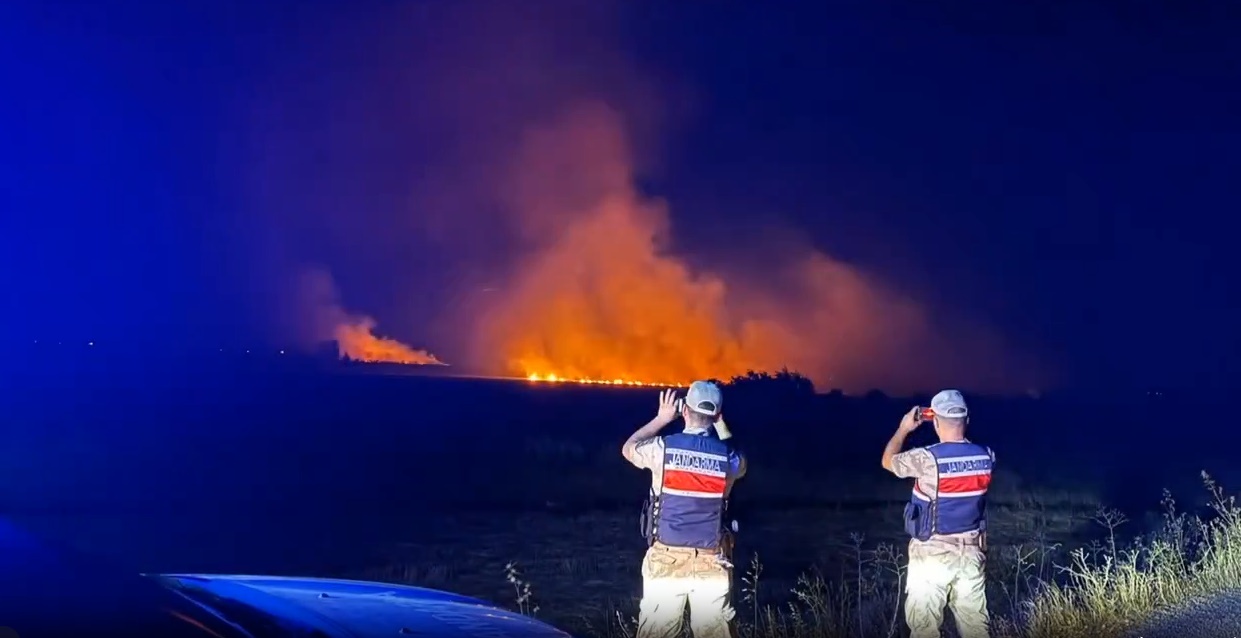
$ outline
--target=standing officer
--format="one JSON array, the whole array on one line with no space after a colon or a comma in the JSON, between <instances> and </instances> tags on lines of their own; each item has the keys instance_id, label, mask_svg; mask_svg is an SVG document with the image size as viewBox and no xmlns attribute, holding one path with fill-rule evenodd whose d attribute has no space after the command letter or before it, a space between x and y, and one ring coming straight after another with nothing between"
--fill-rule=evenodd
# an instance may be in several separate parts
<instances>
[{"instance_id":1,"label":"standing officer","mask_svg":"<svg viewBox=\"0 0 1241 638\"><path fill-rule=\"evenodd\" d=\"M912 638L939 638L945 604L950 606L960 635L964 638L989 638L989 621L985 592L986 498L995 457L989 448L971 442L964 437L969 411L961 392L944 389L931 400L931 419L940 443L901 452L905 439L925 420L920 408L915 408L905 415L883 453L882 466L900 478L915 478L911 499L905 510L905 527L910 536L905 614Z\"/></svg>"},{"instance_id":2,"label":"standing officer","mask_svg":"<svg viewBox=\"0 0 1241 638\"><path fill-rule=\"evenodd\" d=\"M728 561L727 539L724 528L724 514L734 481L746 473L746 460L726 442L731 436L722 418L722 394L718 385L700 380L691 385L681 406L673 390L662 391L657 415L627 439L621 453L633 466L651 471L652 485L647 514L649 548L642 563L643 589L637 638L671 638L681 635L683 614L687 603L690 609L690 627L695 638L732 638L735 612L731 605L732 564ZM681 433L661 436L657 434L680 415L686 425ZM714 426L719 438L708 435Z\"/></svg>"}]
</instances>

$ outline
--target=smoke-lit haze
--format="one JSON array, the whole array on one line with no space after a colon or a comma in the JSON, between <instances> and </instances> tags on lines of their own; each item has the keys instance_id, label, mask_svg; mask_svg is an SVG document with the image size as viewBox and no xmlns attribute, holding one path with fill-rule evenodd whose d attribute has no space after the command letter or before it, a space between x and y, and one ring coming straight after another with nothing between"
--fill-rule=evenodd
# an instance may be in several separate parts
<instances>
[{"instance_id":1,"label":"smoke-lit haze","mask_svg":"<svg viewBox=\"0 0 1241 638\"><path fill-rule=\"evenodd\" d=\"M244 102L250 149L248 207L283 254L304 258L273 270L309 292L296 295L301 337L341 340L342 351L356 358L420 361L428 353L374 337L375 317L388 333L441 355L446 363L484 373L676 382L787 367L809 375L819 388L925 390L945 382L978 390L1021 391L1043 379L992 331L937 308L797 240L797 229L781 229L774 244L740 233L722 245L696 246L700 233L679 224L675 207L638 189L681 122L680 88L693 78L670 82L642 73L620 53L617 6L606 3L535 15L510 3L466 3L452 7L407 9L352 24L337 19L324 24L333 34L304 52L306 58L272 66L271 76ZM747 216L745 210L720 210L719 227ZM365 305L346 312L338 298L337 289ZM332 274L308 272L306 263L324 263ZM727 257L703 267L705 254Z\"/></svg>"},{"instance_id":2,"label":"smoke-lit haze","mask_svg":"<svg viewBox=\"0 0 1241 638\"><path fill-rule=\"evenodd\" d=\"M388 362L425 365L442 363L432 354L423 350L417 350L394 339L382 337L376 333L377 321L369 316L351 313L342 306L338 292L330 274L320 269L308 268L301 273L296 287L297 295L291 307L299 314L289 325L298 332L287 336L295 343L309 349L323 343L336 342L339 356L357 361L376 362Z\"/></svg>"},{"instance_id":3,"label":"smoke-lit haze","mask_svg":"<svg viewBox=\"0 0 1241 638\"><path fill-rule=\"evenodd\" d=\"M748 236L729 244L730 275L692 269L668 247L677 232L666 203L640 195L634 187L633 162L620 116L600 103L574 102L530 125L504 184L505 207L546 240L519 263L500 294L493 295L474 323L474 361L498 372L521 375L536 373L578 378L686 381L706 377L725 378L752 370L794 369L809 375L820 387L914 387L938 374L970 374L953 359L983 361L969 355L1000 355L987 332L976 328L953 345L950 335L937 334L924 307L867 275L820 252L783 244L784 257L778 261L763 258ZM982 385L988 381L975 373L972 383Z\"/></svg>"}]
</instances>

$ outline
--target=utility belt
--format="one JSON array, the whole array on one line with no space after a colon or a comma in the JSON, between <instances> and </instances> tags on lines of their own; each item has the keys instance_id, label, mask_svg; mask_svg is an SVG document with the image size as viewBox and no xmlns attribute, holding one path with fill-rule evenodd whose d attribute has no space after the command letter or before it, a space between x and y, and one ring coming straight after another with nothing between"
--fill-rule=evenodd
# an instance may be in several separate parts
<instances>
[{"instance_id":1,"label":"utility belt","mask_svg":"<svg viewBox=\"0 0 1241 638\"><path fill-rule=\"evenodd\" d=\"M927 505L920 507L911 502L906 505L904 515L905 530L913 539L925 542L943 534L938 529L938 499L931 499ZM971 532L977 532L977 543L984 551L986 547L987 527L987 519L985 511L976 529L951 533L954 534L967 534ZM953 539L943 539L949 542Z\"/></svg>"},{"instance_id":2,"label":"utility belt","mask_svg":"<svg viewBox=\"0 0 1241 638\"><path fill-rule=\"evenodd\" d=\"M724 555L726 549L722 543L720 546L704 548L671 546L655 540L650 546L651 549L657 552L686 557L718 557Z\"/></svg>"},{"instance_id":3,"label":"utility belt","mask_svg":"<svg viewBox=\"0 0 1241 638\"><path fill-rule=\"evenodd\" d=\"M987 551L987 534L981 530L974 533L969 532L947 535L935 535L928 539L910 538L911 552L914 545L961 551L977 548L983 552Z\"/></svg>"}]
</instances>

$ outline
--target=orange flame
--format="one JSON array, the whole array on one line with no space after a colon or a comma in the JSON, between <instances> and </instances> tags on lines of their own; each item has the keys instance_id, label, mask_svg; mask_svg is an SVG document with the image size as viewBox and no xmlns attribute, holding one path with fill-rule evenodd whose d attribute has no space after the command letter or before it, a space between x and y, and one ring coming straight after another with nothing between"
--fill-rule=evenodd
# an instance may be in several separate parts
<instances>
[{"instance_id":1,"label":"orange flame","mask_svg":"<svg viewBox=\"0 0 1241 638\"><path fill-rule=\"evenodd\" d=\"M492 295L476 329L478 358L499 374L521 375L533 380L578 379L611 385L647 383L665 379L729 378L754 371L798 370L823 385L843 372L857 380L866 375L872 343L916 332L917 309L911 314L906 303L864 280L843 265L817 253L784 267L767 263L764 282L744 282L697 270L669 252L670 222L665 203L644 197L634 188L630 148L614 111L588 104L549 126L529 132L504 192L523 233L538 245L499 294Z\"/></svg>"},{"instance_id":2,"label":"orange flame","mask_svg":"<svg viewBox=\"0 0 1241 638\"><path fill-rule=\"evenodd\" d=\"M548 374L530 373L526 378L532 382L555 383L568 383L590 385L602 385L644 387L665 387L669 388L682 387L688 387L689 383L682 382L676 383L659 383L633 380L619 379L564 378L554 374Z\"/></svg>"},{"instance_id":3,"label":"orange flame","mask_svg":"<svg viewBox=\"0 0 1241 638\"><path fill-rule=\"evenodd\" d=\"M642 153L658 154L658 130L667 116L678 120L681 109L661 110L660 80L649 81L607 42L614 11L597 9L608 2L571 3L576 20L546 21L498 0L483 10L471 2L435 25L427 64L392 64L381 91L337 91L365 120L341 123L335 108L321 140L341 162L292 163L288 176L322 165L315 175L344 190L304 189L345 203L359 179L345 168L376 159L358 151L412 140L445 141L429 167L418 166L414 206L387 211L371 202L330 226L350 233L342 244L370 251L417 227L450 261L443 270L452 306L435 319L444 352L481 374L555 383L568 379L610 385L737 376L786 368L809 376L820 389L930 391L947 384L982 390L1027 387L1032 364L1010 358L1004 343L988 331L958 320L953 309L963 306L956 294L933 309L873 280L856 267L817 251L809 238L738 233L736 223L753 223L756 215L792 213L757 201L766 210L746 211L735 201L722 210L690 210L679 221L675 246L666 205L637 188L663 162L644 163ZM412 349L374 337L367 326L338 341L364 359L421 360ZM412 94L425 95L428 109L415 116L399 101ZM329 340L342 321L315 321L315 339ZM488 284L485 295L460 284L476 278ZM284 117L262 128L307 137L284 127ZM408 33L385 20L376 35ZM278 107L291 90L266 95ZM409 50L404 40L396 40L390 51ZM820 210L815 217L830 220L833 210ZM370 105L363 96L373 94L384 99ZM763 233L786 230L765 223ZM607 102L578 101L587 94ZM258 110L284 114L284 107Z\"/></svg>"},{"instance_id":4,"label":"orange flame","mask_svg":"<svg viewBox=\"0 0 1241 638\"><path fill-rule=\"evenodd\" d=\"M376 324L373 319L366 317L352 319L351 323L342 323L336 326L334 331L340 357L358 361L375 363L382 362L416 365L445 365L432 354L423 350L418 350L393 339L376 336L373 332Z\"/></svg>"},{"instance_id":5,"label":"orange flame","mask_svg":"<svg viewBox=\"0 0 1241 638\"><path fill-rule=\"evenodd\" d=\"M474 360L494 373L550 382L566 380L613 385L635 385L665 379L725 379L755 371L793 370L807 376L820 388L926 390L946 379L1003 383L996 365L977 365L998 351L986 330L963 325L951 346L933 326L927 308L853 267L799 242L781 241L764 257L756 237L740 236L727 239L692 228L680 233L689 246L729 250L724 269L710 271L695 267L671 252L671 223L665 202L645 196L635 186L634 163L619 115L604 105L579 104L545 126L528 130L500 192L519 233L532 247L503 287L486 299L474 331ZM935 366L910 365L912 351Z\"/></svg>"}]
</instances>

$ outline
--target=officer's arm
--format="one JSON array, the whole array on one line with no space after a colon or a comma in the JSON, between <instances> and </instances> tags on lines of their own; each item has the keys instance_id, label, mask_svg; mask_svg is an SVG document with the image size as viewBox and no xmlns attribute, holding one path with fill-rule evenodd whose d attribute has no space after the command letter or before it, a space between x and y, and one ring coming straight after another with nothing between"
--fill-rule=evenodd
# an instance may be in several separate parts
<instances>
[{"instance_id":1,"label":"officer's arm","mask_svg":"<svg viewBox=\"0 0 1241 638\"><path fill-rule=\"evenodd\" d=\"M632 464L640 468L645 468L648 466L638 448L648 441L654 440L659 431L668 424L657 417L633 433L622 446L622 456Z\"/></svg>"},{"instance_id":2,"label":"officer's arm","mask_svg":"<svg viewBox=\"0 0 1241 638\"><path fill-rule=\"evenodd\" d=\"M925 448L916 448L894 455L889 462L891 467L889 469L895 475L901 478L912 478L917 479L932 478L937 474L936 462L932 454Z\"/></svg>"},{"instance_id":3,"label":"officer's arm","mask_svg":"<svg viewBox=\"0 0 1241 638\"><path fill-rule=\"evenodd\" d=\"M893 459L901 452L909 433L903 430L899 429L888 442L884 450L881 463L884 469L894 473L897 473L893 465Z\"/></svg>"}]
</instances>

